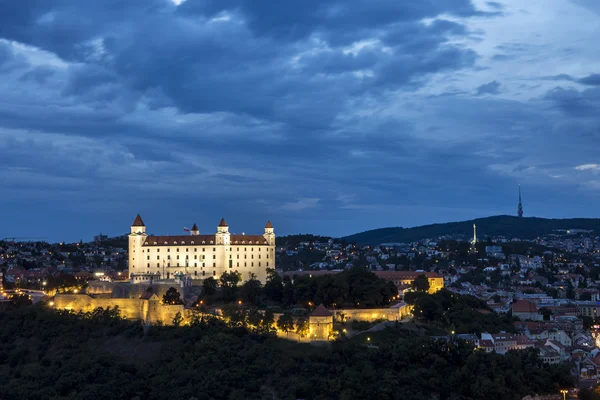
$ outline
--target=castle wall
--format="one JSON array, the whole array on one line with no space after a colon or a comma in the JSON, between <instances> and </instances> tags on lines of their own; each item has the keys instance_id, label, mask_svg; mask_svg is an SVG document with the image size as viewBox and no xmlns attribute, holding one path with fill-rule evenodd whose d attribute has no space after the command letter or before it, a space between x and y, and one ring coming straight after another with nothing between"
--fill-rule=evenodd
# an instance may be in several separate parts
<instances>
[{"instance_id":1,"label":"castle wall","mask_svg":"<svg viewBox=\"0 0 600 400\"><path fill-rule=\"evenodd\" d=\"M176 313L180 312L185 319L187 315L183 305L162 305L159 300L126 299L108 298L94 298L85 294L61 294L54 297L54 308L85 312L92 311L99 307L105 308L118 306L123 317L130 319L141 320L151 323L155 323L160 320L166 325L171 325Z\"/></svg>"},{"instance_id":2,"label":"castle wall","mask_svg":"<svg viewBox=\"0 0 600 400\"><path fill-rule=\"evenodd\" d=\"M365 321L372 322L378 320L398 321L410 314L410 305L402 305L404 306L391 308L369 309L349 309L333 310L334 316L336 321L341 321L343 316L344 321Z\"/></svg>"}]
</instances>

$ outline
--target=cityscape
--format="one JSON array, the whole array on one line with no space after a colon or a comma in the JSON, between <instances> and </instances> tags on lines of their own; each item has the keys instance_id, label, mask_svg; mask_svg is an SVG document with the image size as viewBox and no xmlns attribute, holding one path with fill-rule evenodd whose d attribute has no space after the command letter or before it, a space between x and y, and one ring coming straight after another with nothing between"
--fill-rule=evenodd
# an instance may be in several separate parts
<instances>
[{"instance_id":1,"label":"cityscape","mask_svg":"<svg viewBox=\"0 0 600 400\"><path fill-rule=\"evenodd\" d=\"M318 0L99 0L0 1L0 400L361 400L600 400L600 162L597 151L600 137L600 2L596 0Z\"/></svg>"}]
</instances>

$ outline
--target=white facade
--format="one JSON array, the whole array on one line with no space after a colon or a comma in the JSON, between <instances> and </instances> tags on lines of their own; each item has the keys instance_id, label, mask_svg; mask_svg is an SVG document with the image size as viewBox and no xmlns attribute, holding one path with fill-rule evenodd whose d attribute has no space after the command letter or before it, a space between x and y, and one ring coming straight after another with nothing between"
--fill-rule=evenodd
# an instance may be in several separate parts
<instances>
[{"instance_id":1,"label":"white facade","mask_svg":"<svg viewBox=\"0 0 600 400\"><path fill-rule=\"evenodd\" d=\"M167 236L147 236L146 227L138 215L131 228L131 233L129 237L129 273L138 275L143 274L157 274L163 279L168 279L178 275L184 275L192 279L203 279L213 276L216 280L225 272L237 271L241 274L244 281L254 276L264 284L266 281L266 268L275 268L275 236L273 228L269 221L265 227L263 235L233 235L229 233L229 229L223 218L217 229L217 233L210 235L201 235L195 225L189 235Z\"/></svg>"}]
</instances>

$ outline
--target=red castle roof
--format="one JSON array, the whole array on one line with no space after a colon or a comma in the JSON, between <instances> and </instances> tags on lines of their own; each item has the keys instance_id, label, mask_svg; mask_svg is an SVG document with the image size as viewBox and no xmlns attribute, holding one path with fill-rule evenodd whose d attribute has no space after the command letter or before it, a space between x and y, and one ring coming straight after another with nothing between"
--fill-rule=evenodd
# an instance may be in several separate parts
<instances>
[{"instance_id":1,"label":"red castle roof","mask_svg":"<svg viewBox=\"0 0 600 400\"><path fill-rule=\"evenodd\" d=\"M138 214L133 223L132 226L145 226L145 225L139 214Z\"/></svg>"}]
</instances>

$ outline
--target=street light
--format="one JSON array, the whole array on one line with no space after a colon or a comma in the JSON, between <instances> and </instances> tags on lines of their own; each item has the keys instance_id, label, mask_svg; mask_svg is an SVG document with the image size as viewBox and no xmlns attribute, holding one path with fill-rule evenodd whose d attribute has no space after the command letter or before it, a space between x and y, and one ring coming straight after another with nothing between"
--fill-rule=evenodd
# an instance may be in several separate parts
<instances>
[{"instance_id":1,"label":"street light","mask_svg":"<svg viewBox=\"0 0 600 400\"><path fill-rule=\"evenodd\" d=\"M559 393L563 394L563 399L566 400L566 396L568 392L568 390L563 389L559 391L561 392Z\"/></svg>"}]
</instances>

